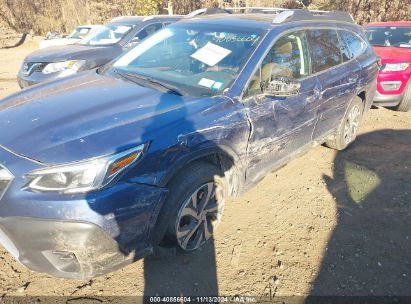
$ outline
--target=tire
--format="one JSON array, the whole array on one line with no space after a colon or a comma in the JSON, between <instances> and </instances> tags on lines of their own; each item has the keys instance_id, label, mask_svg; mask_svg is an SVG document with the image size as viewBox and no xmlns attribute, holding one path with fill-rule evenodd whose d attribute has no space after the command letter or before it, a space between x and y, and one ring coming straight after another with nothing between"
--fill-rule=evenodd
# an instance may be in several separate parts
<instances>
[{"instance_id":1,"label":"tire","mask_svg":"<svg viewBox=\"0 0 411 304\"><path fill-rule=\"evenodd\" d=\"M407 112L411 110L411 80L410 82L405 89L405 92L403 97L399 105L394 108L396 111Z\"/></svg>"},{"instance_id":2,"label":"tire","mask_svg":"<svg viewBox=\"0 0 411 304\"><path fill-rule=\"evenodd\" d=\"M326 141L326 145L331 148L340 151L346 148L355 140L363 114L364 106L362 99L357 96L353 99L348 108L338 128L332 137Z\"/></svg>"},{"instance_id":3,"label":"tire","mask_svg":"<svg viewBox=\"0 0 411 304\"><path fill-rule=\"evenodd\" d=\"M215 227L220 222L224 206L225 200L227 196L227 183L223 173L215 166L211 164L203 162L195 162L176 176L169 184L169 195L159 215L155 229L154 240L155 245L166 246L174 246L183 251L193 251L199 248L207 242L211 237Z\"/></svg>"}]
</instances>

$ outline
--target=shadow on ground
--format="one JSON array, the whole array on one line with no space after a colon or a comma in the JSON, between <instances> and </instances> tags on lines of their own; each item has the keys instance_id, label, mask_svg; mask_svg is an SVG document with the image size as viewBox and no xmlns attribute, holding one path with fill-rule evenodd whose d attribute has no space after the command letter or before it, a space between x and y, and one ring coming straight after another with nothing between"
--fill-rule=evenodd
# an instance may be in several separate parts
<instances>
[{"instance_id":1,"label":"shadow on ground","mask_svg":"<svg viewBox=\"0 0 411 304\"><path fill-rule=\"evenodd\" d=\"M218 295L218 287L216 270L214 242L211 238L200 251L186 254L179 254L169 259L160 259L149 257L144 260L144 270L145 286L144 295L147 296L191 296L195 295L206 296L214 296Z\"/></svg>"},{"instance_id":2,"label":"shadow on ground","mask_svg":"<svg viewBox=\"0 0 411 304\"><path fill-rule=\"evenodd\" d=\"M336 226L328 243L319 273L313 284L311 295L371 295L398 296L411 295L411 134L411 130L382 130L359 136L354 144L345 151L337 153L334 163L334 177L323 176L330 192L336 198L338 218Z\"/></svg>"}]
</instances>

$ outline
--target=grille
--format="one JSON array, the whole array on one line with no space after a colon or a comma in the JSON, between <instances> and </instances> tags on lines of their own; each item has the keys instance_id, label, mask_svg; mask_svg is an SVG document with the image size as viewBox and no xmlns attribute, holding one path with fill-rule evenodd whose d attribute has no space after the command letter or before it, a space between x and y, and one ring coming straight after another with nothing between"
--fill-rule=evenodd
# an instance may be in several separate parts
<instances>
[{"instance_id":1,"label":"grille","mask_svg":"<svg viewBox=\"0 0 411 304\"><path fill-rule=\"evenodd\" d=\"M29 62L25 62L23 65L23 73L27 76L31 75L31 73L36 72L40 72L44 69L47 64L48 63L41 63Z\"/></svg>"},{"instance_id":2,"label":"grille","mask_svg":"<svg viewBox=\"0 0 411 304\"><path fill-rule=\"evenodd\" d=\"M4 166L0 165L0 201L14 177L13 176Z\"/></svg>"}]
</instances>

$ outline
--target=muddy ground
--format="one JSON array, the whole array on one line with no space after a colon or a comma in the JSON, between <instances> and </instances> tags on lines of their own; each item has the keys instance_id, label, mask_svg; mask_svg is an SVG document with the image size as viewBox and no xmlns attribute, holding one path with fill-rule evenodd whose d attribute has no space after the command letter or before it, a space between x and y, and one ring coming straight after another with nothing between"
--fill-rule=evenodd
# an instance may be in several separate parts
<instances>
[{"instance_id":1,"label":"muddy ground","mask_svg":"<svg viewBox=\"0 0 411 304\"><path fill-rule=\"evenodd\" d=\"M269 175L252 190L229 204L213 240L201 251L160 260L148 259L137 262L116 272L91 280L82 281L57 279L45 274L31 272L16 262L5 250L0 247L0 295L32 295L36 296L55 295L91 296L126 295L246 295L262 296L319 295L411 295L411 113L402 113L380 108L371 110L365 118L357 141L345 152L337 152L322 146L317 147L280 170ZM18 48L0 50L0 98L18 90L15 75L24 56L36 48L36 44L31 42Z\"/></svg>"}]
</instances>

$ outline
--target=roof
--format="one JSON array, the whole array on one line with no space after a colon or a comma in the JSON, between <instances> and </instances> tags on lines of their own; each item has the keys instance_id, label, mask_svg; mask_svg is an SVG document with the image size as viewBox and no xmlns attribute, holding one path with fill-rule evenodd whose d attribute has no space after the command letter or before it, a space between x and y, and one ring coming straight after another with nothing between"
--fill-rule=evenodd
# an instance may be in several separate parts
<instances>
[{"instance_id":1,"label":"roof","mask_svg":"<svg viewBox=\"0 0 411 304\"><path fill-rule=\"evenodd\" d=\"M184 23L207 24L211 24L224 27L224 26L237 27L247 27L251 29L262 29L262 30L272 27L272 22L274 17L269 15L263 14L214 14L210 15L200 15L195 17L183 19L178 23Z\"/></svg>"},{"instance_id":2,"label":"roof","mask_svg":"<svg viewBox=\"0 0 411 304\"><path fill-rule=\"evenodd\" d=\"M171 19L173 20L180 19L184 16L176 15L154 15L150 16L122 16L114 18L109 22L112 23L137 23L144 22L150 20L163 19Z\"/></svg>"},{"instance_id":3,"label":"roof","mask_svg":"<svg viewBox=\"0 0 411 304\"><path fill-rule=\"evenodd\" d=\"M396 22L375 22L367 24L366 27L371 26L411 26L411 21L398 21Z\"/></svg>"},{"instance_id":4,"label":"roof","mask_svg":"<svg viewBox=\"0 0 411 304\"><path fill-rule=\"evenodd\" d=\"M88 24L86 25L79 25L75 27L78 28L90 28L95 27L99 27L102 25L94 25Z\"/></svg>"}]
</instances>

